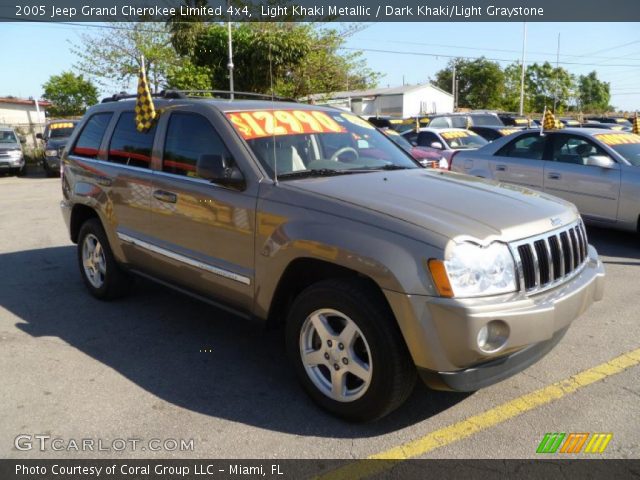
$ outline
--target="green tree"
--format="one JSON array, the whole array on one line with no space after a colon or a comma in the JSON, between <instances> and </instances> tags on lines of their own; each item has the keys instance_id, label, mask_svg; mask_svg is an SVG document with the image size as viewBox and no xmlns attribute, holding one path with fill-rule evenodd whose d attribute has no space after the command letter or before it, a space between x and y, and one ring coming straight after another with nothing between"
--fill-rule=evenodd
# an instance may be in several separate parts
<instances>
[{"instance_id":1,"label":"green tree","mask_svg":"<svg viewBox=\"0 0 640 480\"><path fill-rule=\"evenodd\" d=\"M233 25L233 38L234 86L236 90L263 93L269 93L273 89L277 95L299 98L311 93L330 92L338 90L367 88L376 85L378 75L370 70L362 58L361 52L343 54L340 50L348 33L307 23L281 22L277 23L243 23ZM210 76L210 88L226 89L228 85L228 32L226 24L194 22L188 26L177 24L171 26L174 32L172 39L174 47L189 58L190 64L199 69L206 68ZM175 76L170 75L169 86L175 86Z\"/></svg>"},{"instance_id":2,"label":"green tree","mask_svg":"<svg viewBox=\"0 0 640 480\"><path fill-rule=\"evenodd\" d=\"M131 83L135 83L139 71L141 56L144 56L147 78L154 92L161 90L166 83L170 69L180 63L180 58L172 46L169 28L166 23L137 22L135 23L111 23L97 34L82 34L80 43L71 49L79 59L75 67L95 80L99 85L109 88L129 88Z\"/></svg>"},{"instance_id":3,"label":"green tree","mask_svg":"<svg viewBox=\"0 0 640 480\"><path fill-rule=\"evenodd\" d=\"M575 78L568 71L561 67L554 68L548 61L541 65L535 63L527 67L526 74L526 79L525 94L528 98L531 108L538 112L542 112L545 107L552 108L556 103L556 113L563 113L568 107L574 98L575 92Z\"/></svg>"},{"instance_id":4,"label":"green tree","mask_svg":"<svg viewBox=\"0 0 640 480\"><path fill-rule=\"evenodd\" d=\"M593 71L587 75L581 75L578 80L577 90L580 109L584 111L597 113L604 112L609 110L609 103L611 98L610 91L610 83L601 81L597 77L597 73Z\"/></svg>"},{"instance_id":5,"label":"green tree","mask_svg":"<svg viewBox=\"0 0 640 480\"><path fill-rule=\"evenodd\" d=\"M451 91L453 70L454 64L456 68L456 77L458 84L458 106L462 108L483 109L493 109L502 107L505 75L499 64L483 57L475 60L455 59L449 62L446 68L437 72L434 81L438 87L446 91Z\"/></svg>"},{"instance_id":6,"label":"green tree","mask_svg":"<svg viewBox=\"0 0 640 480\"><path fill-rule=\"evenodd\" d=\"M44 91L43 98L50 101L52 105L48 110L50 115L57 117L83 115L87 107L97 103L98 99L97 97L98 93L96 88L91 81L84 78L83 75L77 75L69 71L65 71L58 75L52 75L49 79L43 86Z\"/></svg>"}]
</instances>

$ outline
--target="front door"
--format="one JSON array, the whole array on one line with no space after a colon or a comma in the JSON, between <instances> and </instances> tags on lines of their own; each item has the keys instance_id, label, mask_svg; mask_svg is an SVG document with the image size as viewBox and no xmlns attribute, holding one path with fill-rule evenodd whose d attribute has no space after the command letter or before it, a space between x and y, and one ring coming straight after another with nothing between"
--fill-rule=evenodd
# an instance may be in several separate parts
<instances>
[{"instance_id":1,"label":"front door","mask_svg":"<svg viewBox=\"0 0 640 480\"><path fill-rule=\"evenodd\" d=\"M618 202L620 190L621 171L617 162L612 169L586 165L586 159L590 156L606 156L611 158L606 152L589 139L580 135L556 133L548 135L552 145L550 157L551 161L546 162L544 176L544 190L549 193L572 202L576 205L583 216L595 220L609 222L615 222L617 218Z\"/></svg>"},{"instance_id":2,"label":"front door","mask_svg":"<svg viewBox=\"0 0 640 480\"><path fill-rule=\"evenodd\" d=\"M242 310L250 310L253 296L254 258L255 195L218 185L200 176L198 166L203 156L220 155L232 162L231 155L212 123L205 116L195 112L174 112L169 115L163 140L161 170L154 175L151 200L153 226L155 241L151 248L157 253L157 263L148 266L156 276L174 279L189 290L211 298L220 297L233 307Z\"/></svg>"}]
</instances>

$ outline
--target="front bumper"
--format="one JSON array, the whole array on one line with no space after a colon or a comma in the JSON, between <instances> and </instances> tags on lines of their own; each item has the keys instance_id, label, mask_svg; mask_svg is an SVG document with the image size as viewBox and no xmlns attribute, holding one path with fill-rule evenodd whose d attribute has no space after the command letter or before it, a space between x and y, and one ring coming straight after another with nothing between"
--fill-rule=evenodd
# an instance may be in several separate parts
<instances>
[{"instance_id":1,"label":"front bumper","mask_svg":"<svg viewBox=\"0 0 640 480\"><path fill-rule=\"evenodd\" d=\"M9 170L20 169L25 165L25 161L23 156L19 157L0 157L0 171Z\"/></svg>"},{"instance_id":2,"label":"front bumper","mask_svg":"<svg viewBox=\"0 0 640 480\"><path fill-rule=\"evenodd\" d=\"M464 299L418 296L411 296L384 291L397 319L414 361L424 381L432 388L463 391L475 390L500 381L528 367L541 358L559 342L573 321L589 308L592 303L601 299L604 292L604 268L594 247L589 246L589 258L583 270L570 280L552 290L529 296L520 293L495 297ZM479 330L492 320L500 320L508 324L509 334L506 342L499 350L489 353L483 352L479 347L477 341Z\"/></svg>"},{"instance_id":3,"label":"front bumper","mask_svg":"<svg viewBox=\"0 0 640 480\"><path fill-rule=\"evenodd\" d=\"M60 158L56 156L55 157L51 156L46 156L43 160L43 166L48 169L51 170L58 170L60 167Z\"/></svg>"}]
</instances>

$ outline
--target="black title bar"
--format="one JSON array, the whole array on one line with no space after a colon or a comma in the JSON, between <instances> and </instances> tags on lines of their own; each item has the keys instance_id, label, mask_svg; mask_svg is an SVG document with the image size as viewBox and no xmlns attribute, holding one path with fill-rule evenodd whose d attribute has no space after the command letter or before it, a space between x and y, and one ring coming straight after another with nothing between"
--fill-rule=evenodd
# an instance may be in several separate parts
<instances>
[{"instance_id":1,"label":"black title bar","mask_svg":"<svg viewBox=\"0 0 640 480\"><path fill-rule=\"evenodd\" d=\"M478 0L456 1L383 0L379 3L362 0L254 0L244 1L208 0L207 4L196 8L186 6L184 0L0 0L0 21L56 22L155 21L166 21L170 18L179 21L191 21L195 18L213 21L315 21L370 22L557 22L627 22L640 20L640 0Z\"/></svg>"}]
</instances>

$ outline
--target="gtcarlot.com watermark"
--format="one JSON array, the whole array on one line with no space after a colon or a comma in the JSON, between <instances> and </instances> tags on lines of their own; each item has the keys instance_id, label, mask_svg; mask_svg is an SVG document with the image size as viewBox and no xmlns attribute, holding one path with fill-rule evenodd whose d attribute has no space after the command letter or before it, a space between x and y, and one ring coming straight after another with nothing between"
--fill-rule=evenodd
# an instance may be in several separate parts
<instances>
[{"instance_id":1,"label":"gtcarlot.com watermark","mask_svg":"<svg viewBox=\"0 0 640 480\"><path fill-rule=\"evenodd\" d=\"M165 451L176 452L194 451L194 440L168 438L164 439L118 438L110 440L99 438L82 438L78 439L64 438L42 434L20 434L14 438L14 447L20 451L37 451L41 452L50 451L83 452L124 452L143 451L160 452Z\"/></svg>"}]
</instances>

